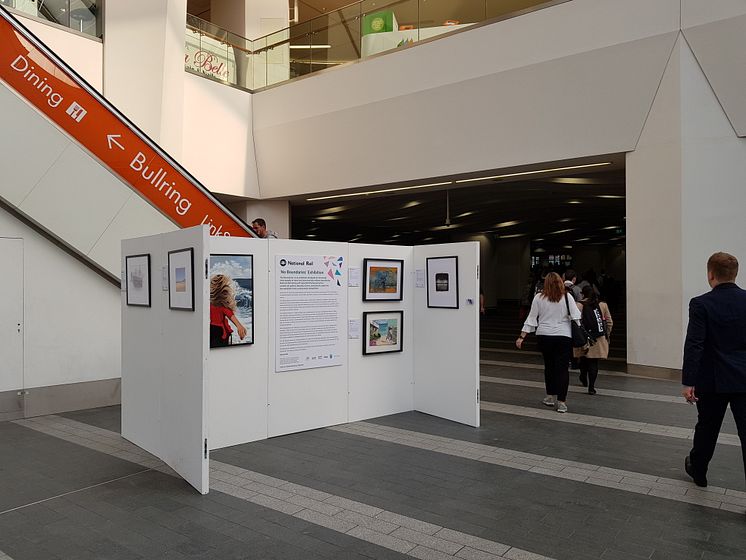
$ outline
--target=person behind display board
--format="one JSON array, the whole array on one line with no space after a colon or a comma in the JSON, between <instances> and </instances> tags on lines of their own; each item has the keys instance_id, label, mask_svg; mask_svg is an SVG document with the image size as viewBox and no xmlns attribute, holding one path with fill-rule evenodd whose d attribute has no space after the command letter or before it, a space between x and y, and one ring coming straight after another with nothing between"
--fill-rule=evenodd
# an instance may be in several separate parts
<instances>
[{"instance_id":1,"label":"person behind display board","mask_svg":"<svg viewBox=\"0 0 746 560\"><path fill-rule=\"evenodd\" d=\"M223 274L216 274L211 277L210 286L210 347L221 347L231 345L232 331L229 320L236 326L239 339L243 340L247 334L246 329L235 315L236 307L235 295L232 278Z\"/></svg>"},{"instance_id":2,"label":"person behind display board","mask_svg":"<svg viewBox=\"0 0 746 560\"><path fill-rule=\"evenodd\" d=\"M262 218L257 218L253 220L251 226L257 232L258 237L268 239L278 239L279 237L275 232L267 228L266 221Z\"/></svg>"}]
</instances>

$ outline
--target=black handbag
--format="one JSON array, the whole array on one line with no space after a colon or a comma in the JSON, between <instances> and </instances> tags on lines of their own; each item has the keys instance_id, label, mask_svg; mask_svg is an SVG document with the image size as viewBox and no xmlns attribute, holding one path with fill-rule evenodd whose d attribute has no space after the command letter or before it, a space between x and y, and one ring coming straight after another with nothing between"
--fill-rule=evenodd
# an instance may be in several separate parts
<instances>
[{"instance_id":1,"label":"black handbag","mask_svg":"<svg viewBox=\"0 0 746 560\"><path fill-rule=\"evenodd\" d=\"M579 349L587 349L591 344L591 338L587 330L580 324L574 320L572 318L569 305L568 295L566 292L565 298L568 315L571 326L572 347Z\"/></svg>"}]
</instances>

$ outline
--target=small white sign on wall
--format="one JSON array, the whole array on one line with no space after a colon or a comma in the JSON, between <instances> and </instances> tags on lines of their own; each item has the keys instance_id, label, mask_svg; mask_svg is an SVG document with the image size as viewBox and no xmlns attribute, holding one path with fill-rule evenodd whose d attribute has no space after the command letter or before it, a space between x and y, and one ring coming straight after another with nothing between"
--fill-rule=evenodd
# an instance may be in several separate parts
<instances>
[{"instance_id":1,"label":"small white sign on wall","mask_svg":"<svg viewBox=\"0 0 746 560\"><path fill-rule=\"evenodd\" d=\"M361 270L358 266L349 268L348 285L350 287L359 287L361 280Z\"/></svg>"},{"instance_id":2,"label":"small white sign on wall","mask_svg":"<svg viewBox=\"0 0 746 560\"><path fill-rule=\"evenodd\" d=\"M349 319L348 324L348 338L354 340L360 340L361 336L362 323L360 319Z\"/></svg>"},{"instance_id":3,"label":"small white sign on wall","mask_svg":"<svg viewBox=\"0 0 746 560\"><path fill-rule=\"evenodd\" d=\"M426 286L426 274L424 269L417 269L416 272L416 280L415 282L416 288L425 288Z\"/></svg>"}]
</instances>

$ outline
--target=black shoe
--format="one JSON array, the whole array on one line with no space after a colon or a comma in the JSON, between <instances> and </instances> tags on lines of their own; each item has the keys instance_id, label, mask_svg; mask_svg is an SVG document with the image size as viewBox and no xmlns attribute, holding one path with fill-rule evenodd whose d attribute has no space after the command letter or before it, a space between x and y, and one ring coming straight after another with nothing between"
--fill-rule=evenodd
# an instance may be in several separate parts
<instances>
[{"instance_id":1,"label":"black shoe","mask_svg":"<svg viewBox=\"0 0 746 560\"><path fill-rule=\"evenodd\" d=\"M579 375L579 380L581 384L583 387L587 387L588 386L588 382L586 377L585 379L583 375Z\"/></svg>"},{"instance_id":2,"label":"black shoe","mask_svg":"<svg viewBox=\"0 0 746 560\"><path fill-rule=\"evenodd\" d=\"M595 389L593 388L589 388L588 390L588 394L591 395L596 395L597 393Z\"/></svg>"},{"instance_id":3,"label":"black shoe","mask_svg":"<svg viewBox=\"0 0 746 560\"><path fill-rule=\"evenodd\" d=\"M687 474L691 477L696 485L700 487L707 487L708 485L707 480L705 476L697 476L694 472L691 462L690 456L688 454L685 459L685 470Z\"/></svg>"}]
</instances>

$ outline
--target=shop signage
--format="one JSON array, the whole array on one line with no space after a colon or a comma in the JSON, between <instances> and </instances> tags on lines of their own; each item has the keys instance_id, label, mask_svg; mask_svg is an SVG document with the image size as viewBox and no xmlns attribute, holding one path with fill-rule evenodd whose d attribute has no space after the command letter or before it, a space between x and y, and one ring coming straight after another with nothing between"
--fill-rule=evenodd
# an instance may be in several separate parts
<instances>
[{"instance_id":1,"label":"shop signage","mask_svg":"<svg viewBox=\"0 0 746 560\"><path fill-rule=\"evenodd\" d=\"M221 207L203 187L174 165L148 142L98 96L84 88L78 78L32 43L25 35L15 29L9 16L0 8L0 79L79 143L82 147L180 227L184 228L202 224L209 225L211 236L250 236L249 230Z\"/></svg>"},{"instance_id":2,"label":"shop signage","mask_svg":"<svg viewBox=\"0 0 746 560\"><path fill-rule=\"evenodd\" d=\"M195 31L187 28L186 37L185 67L190 70L208 77L231 83L236 83L236 65L233 47Z\"/></svg>"}]
</instances>

